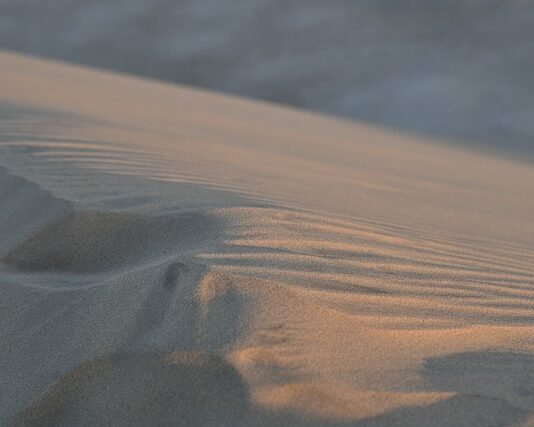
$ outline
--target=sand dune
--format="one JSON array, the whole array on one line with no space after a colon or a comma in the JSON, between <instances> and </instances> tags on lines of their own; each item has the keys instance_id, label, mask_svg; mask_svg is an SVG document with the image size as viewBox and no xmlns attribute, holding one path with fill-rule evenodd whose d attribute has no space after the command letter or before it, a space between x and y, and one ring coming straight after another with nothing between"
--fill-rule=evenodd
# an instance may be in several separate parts
<instances>
[{"instance_id":1,"label":"sand dune","mask_svg":"<svg viewBox=\"0 0 534 427\"><path fill-rule=\"evenodd\" d=\"M0 293L0 423L10 425L418 425L534 425L534 215L534 169L528 165L365 126L278 107L61 64L0 53Z\"/></svg>"},{"instance_id":2,"label":"sand dune","mask_svg":"<svg viewBox=\"0 0 534 427\"><path fill-rule=\"evenodd\" d=\"M0 4L0 48L57 58L92 66L100 67L307 108L391 127L462 139L464 145L476 141L482 148L515 151L518 156L534 155L532 118L534 114L533 88L534 60L533 38L534 6L529 0L397 0L330 0L209 0L199 1L139 0L93 0L86 2L47 0L46 8L32 0L2 0Z\"/></svg>"}]
</instances>

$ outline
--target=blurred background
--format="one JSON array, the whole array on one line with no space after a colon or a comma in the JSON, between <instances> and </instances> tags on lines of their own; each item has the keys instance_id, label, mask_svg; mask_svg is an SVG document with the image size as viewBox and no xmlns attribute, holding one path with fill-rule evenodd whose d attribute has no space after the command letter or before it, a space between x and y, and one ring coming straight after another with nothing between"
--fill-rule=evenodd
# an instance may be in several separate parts
<instances>
[{"instance_id":1,"label":"blurred background","mask_svg":"<svg viewBox=\"0 0 534 427\"><path fill-rule=\"evenodd\" d=\"M527 0L147 0L0 0L0 48L29 53L286 104L384 126L459 140L491 149L503 150L523 157L534 155L534 1Z\"/></svg>"}]
</instances>

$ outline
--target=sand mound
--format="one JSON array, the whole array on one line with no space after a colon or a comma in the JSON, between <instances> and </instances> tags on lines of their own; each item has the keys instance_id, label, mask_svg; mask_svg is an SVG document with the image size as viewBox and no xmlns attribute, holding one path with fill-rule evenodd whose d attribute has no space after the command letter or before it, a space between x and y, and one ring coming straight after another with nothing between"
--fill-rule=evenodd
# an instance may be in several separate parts
<instances>
[{"instance_id":1,"label":"sand mound","mask_svg":"<svg viewBox=\"0 0 534 427\"><path fill-rule=\"evenodd\" d=\"M22 271L57 271L81 273L96 273L132 265L141 259L145 261L165 257L171 252L189 251L216 238L217 230L214 220L201 213L189 213L171 217L145 217L133 214L122 213L73 212L67 216L60 218L9 252L4 258L4 263Z\"/></svg>"},{"instance_id":2,"label":"sand mound","mask_svg":"<svg viewBox=\"0 0 534 427\"><path fill-rule=\"evenodd\" d=\"M200 352L177 352L167 354L113 355L89 361L67 373L40 398L17 415L13 421L15 426L51 425L105 425L128 426L161 425L215 425L239 423L247 408L247 390L237 371L220 357Z\"/></svg>"}]
</instances>

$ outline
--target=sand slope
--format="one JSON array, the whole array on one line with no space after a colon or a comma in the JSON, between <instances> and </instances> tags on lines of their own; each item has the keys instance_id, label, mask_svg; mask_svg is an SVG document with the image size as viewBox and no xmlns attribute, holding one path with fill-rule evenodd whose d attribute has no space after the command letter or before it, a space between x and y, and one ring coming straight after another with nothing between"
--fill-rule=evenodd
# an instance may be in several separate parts
<instances>
[{"instance_id":1,"label":"sand slope","mask_svg":"<svg viewBox=\"0 0 534 427\"><path fill-rule=\"evenodd\" d=\"M243 100L3 53L0 57L0 354L0 423L11 425L241 425L534 425L534 202L534 169L530 166L359 125Z\"/></svg>"},{"instance_id":2,"label":"sand slope","mask_svg":"<svg viewBox=\"0 0 534 427\"><path fill-rule=\"evenodd\" d=\"M184 0L177 2L166 0L94 0L82 2L47 0L45 8L34 0L5 0L0 3L0 48L57 58L92 66L105 68L302 107L386 126L477 142L486 148L505 149L533 158L534 127L531 119L534 114L534 56L533 40L534 4L527 0L397 0L332 0L245 0Z\"/></svg>"}]
</instances>

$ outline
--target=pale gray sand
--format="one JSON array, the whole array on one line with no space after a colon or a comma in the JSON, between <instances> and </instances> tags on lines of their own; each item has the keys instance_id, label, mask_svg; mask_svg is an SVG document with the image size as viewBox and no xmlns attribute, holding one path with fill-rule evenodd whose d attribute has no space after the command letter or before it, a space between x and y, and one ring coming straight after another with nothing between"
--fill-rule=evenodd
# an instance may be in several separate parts
<instances>
[{"instance_id":1,"label":"pale gray sand","mask_svg":"<svg viewBox=\"0 0 534 427\"><path fill-rule=\"evenodd\" d=\"M480 145L533 156L534 74L534 3L527 0L319 0L93 0L89 1L47 0L46 5L34 0L0 0L0 47L212 89L264 99L398 128L461 139L464 145L476 142Z\"/></svg>"},{"instance_id":2,"label":"pale gray sand","mask_svg":"<svg viewBox=\"0 0 534 427\"><path fill-rule=\"evenodd\" d=\"M534 424L534 394L530 372L534 362L534 170L531 166L381 130L257 103L2 53L0 109L0 423L10 425L147 425L419 425L512 426Z\"/></svg>"}]
</instances>

